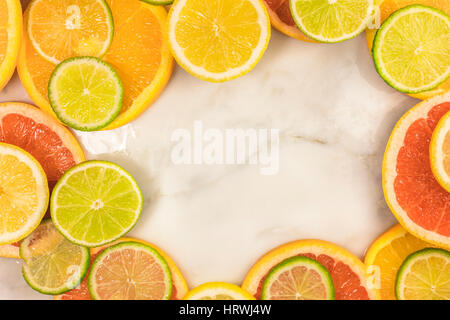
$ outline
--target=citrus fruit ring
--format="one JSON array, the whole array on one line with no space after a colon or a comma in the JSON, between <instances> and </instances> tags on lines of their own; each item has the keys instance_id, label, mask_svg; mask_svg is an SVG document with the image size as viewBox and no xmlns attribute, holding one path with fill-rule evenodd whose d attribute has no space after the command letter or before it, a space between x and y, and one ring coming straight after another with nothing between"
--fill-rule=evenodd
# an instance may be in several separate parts
<instances>
[{"instance_id":1,"label":"citrus fruit ring","mask_svg":"<svg viewBox=\"0 0 450 320\"><path fill-rule=\"evenodd\" d=\"M401 265L408 255L414 252L433 245L417 238L406 231L401 225L398 224L391 228L374 241L366 253L364 261L367 267L368 272L373 280L374 287L378 292L382 300L396 300L395 289L395 282L397 273Z\"/></svg>"},{"instance_id":2,"label":"citrus fruit ring","mask_svg":"<svg viewBox=\"0 0 450 320\"><path fill-rule=\"evenodd\" d=\"M10 244L21 240L28 236L39 224L44 216L48 205L49 192L47 180L44 170L37 160L24 150L16 146L0 142L0 207L2 211L0 218L0 244Z\"/></svg>"},{"instance_id":3,"label":"citrus fruit ring","mask_svg":"<svg viewBox=\"0 0 450 320\"><path fill-rule=\"evenodd\" d=\"M436 180L431 169L429 153L430 141L434 129L439 121L450 109L450 92L446 94L434 97L420 103L406 113L397 123L389 139L384 156L382 174L382 183L386 201L392 212L403 227L418 238L445 248L450 248L450 213L448 209L450 202L450 195Z\"/></svg>"},{"instance_id":4,"label":"citrus fruit ring","mask_svg":"<svg viewBox=\"0 0 450 320\"><path fill-rule=\"evenodd\" d=\"M277 265L287 259L298 256L304 256L315 260L324 266L330 274L333 281L336 300L357 300L378 299L377 294L368 284L368 279L365 265L356 257L346 250L330 242L319 240L299 240L281 246L271 251L262 257L250 270L247 274L241 287L260 300L264 281L271 270Z\"/></svg>"},{"instance_id":5,"label":"citrus fruit ring","mask_svg":"<svg viewBox=\"0 0 450 320\"><path fill-rule=\"evenodd\" d=\"M434 175L437 180L444 189L450 192L450 112L447 112L441 119L437 125L433 133L430 144L430 156L431 168Z\"/></svg>"},{"instance_id":6,"label":"citrus fruit ring","mask_svg":"<svg viewBox=\"0 0 450 320\"><path fill-rule=\"evenodd\" d=\"M20 0L0 0L0 92L13 75L15 69L22 38L22 10Z\"/></svg>"},{"instance_id":7,"label":"citrus fruit ring","mask_svg":"<svg viewBox=\"0 0 450 320\"><path fill-rule=\"evenodd\" d=\"M366 36L367 42L370 52L372 52L373 43L377 31L380 26L391 14L400 9L415 4L419 4L436 8L441 10L450 16L450 6L447 0L375 0L376 16L373 24L366 31ZM436 95L442 94L447 91L450 91L450 78L435 89L415 94L409 94L412 96L419 99L424 100Z\"/></svg>"},{"instance_id":8,"label":"citrus fruit ring","mask_svg":"<svg viewBox=\"0 0 450 320\"><path fill-rule=\"evenodd\" d=\"M209 283L205 283L189 291L187 295L182 300L255 300L255 298L243 289L236 285L223 282L211 282Z\"/></svg>"},{"instance_id":9,"label":"citrus fruit ring","mask_svg":"<svg viewBox=\"0 0 450 320\"><path fill-rule=\"evenodd\" d=\"M184 278L179 269L170 257L166 253L156 246L141 240L132 238L122 238L112 243L102 247L90 248L91 260L91 264L100 253L105 249L115 244L125 242L139 242L155 249L164 259L168 265L172 276L172 294L170 300L181 300L185 296L188 291L188 287ZM88 287L88 276L86 276L78 287L66 293L54 297L55 300L91 300L91 298Z\"/></svg>"},{"instance_id":10,"label":"citrus fruit ring","mask_svg":"<svg viewBox=\"0 0 450 320\"><path fill-rule=\"evenodd\" d=\"M172 73L174 63L164 33L167 17L166 9L160 6L154 6L138 0L107 0L113 16L114 24L114 35L111 45L102 59L111 65L118 74L124 86L123 107L117 118L104 129L109 130L125 125L135 119L141 114L154 102L164 89ZM25 34L18 61L18 71L21 81L30 97L38 107L56 117L48 99L48 83L55 66L40 56L31 43L29 37ZM26 21L29 13L28 8L23 16Z\"/></svg>"}]
</instances>

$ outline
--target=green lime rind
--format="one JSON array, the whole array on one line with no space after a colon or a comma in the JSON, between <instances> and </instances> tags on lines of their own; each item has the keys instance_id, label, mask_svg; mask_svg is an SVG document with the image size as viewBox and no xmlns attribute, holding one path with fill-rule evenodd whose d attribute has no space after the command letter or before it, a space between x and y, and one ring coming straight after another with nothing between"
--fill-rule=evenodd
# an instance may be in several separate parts
<instances>
[{"instance_id":1,"label":"green lime rind","mask_svg":"<svg viewBox=\"0 0 450 320\"><path fill-rule=\"evenodd\" d=\"M270 287L274 281L278 279L279 275L283 272L288 271L294 267L298 266L302 266L315 271L320 275L321 279L327 290L327 300L335 300L335 294L334 285L330 274L326 268L318 262L314 260L304 256L294 256L296 257L289 258L285 260L271 269L265 279L263 283L261 298L263 300L270 300Z\"/></svg>"},{"instance_id":2,"label":"green lime rind","mask_svg":"<svg viewBox=\"0 0 450 320\"><path fill-rule=\"evenodd\" d=\"M158 5L162 6L169 5L173 4L174 0L139 0L142 2L147 3L153 5Z\"/></svg>"},{"instance_id":3,"label":"green lime rind","mask_svg":"<svg viewBox=\"0 0 450 320\"><path fill-rule=\"evenodd\" d=\"M81 253L81 263L75 263L71 266L69 268L73 266L78 270L75 275L71 274L63 285L52 287L45 286L39 283L35 278L34 273L29 265L31 263L32 257L26 252L29 240L33 238L33 232L31 235L22 241L19 250L20 255L24 262L22 269L22 273L25 280L30 287L36 291L48 295L58 295L76 288L81 282L86 275L90 265L90 252L88 248L72 244L64 238L62 239L67 242L64 247L59 249L60 250L59 254L65 254L69 251L78 249ZM53 252L47 256L44 256L44 264L36 264L39 269L45 270L46 275L46 279L53 274L47 274L47 270L51 270L49 262L59 252ZM46 227L44 225L52 224L51 219L45 219L38 228ZM54 265L54 270L58 272L55 276L60 276L61 274L60 270ZM67 257L65 257L63 262L67 262Z\"/></svg>"},{"instance_id":4,"label":"green lime rind","mask_svg":"<svg viewBox=\"0 0 450 320\"><path fill-rule=\"evenodd\" d=\"M105 245L119 239L131 230L136 224L141 214L143 205L143 195L134 177L121 167L111 162L98 160L90 160L74 166L65 173L54 187L50 201L50 213L55 226L63 236L73 243L87 247L97 247ZM114 181L94 180L88 177L87 170L99 170L97 169L112 170L106 173L119 176ZM127 207L117 206L117 200L124 196L129 195L136 198L131 202L127 201ZM106 214L103 207L94 210L93 207L98 199L103 205L108 203ZM77 173L82 173L85 177L71 185L71 180ZM112 203L108 198L114 189L119 192ZM124 186L119 184L119 178L124 178L129 187L128 191ZM101 221L101 227L97 223L92 230L92 222L94 218ZM76 221L68 231L66 227L67 223ZM58 201L66 203L61 211ZM95 193L103 191L102 195L97 198ZM132 205L136 206L134 210L128 210ZM110 222L104 225L105 218ZM79 212L84 208L86 212ZM119 221L126 224L123 226ZM131 219L127 216L133 215ZM125 217L129 221L124 221ZM105 236L106 232L110 236ZM101 239L96 238L101 235ZM77 233L82 232L81 236Z\"/></svg>"},{"instance_id":5,"label":"green lime rind","mask_svg":"<svg viewBox=\"0 0 450 320\"><path fill-rule=\"evenodd\" d=\"M367 16L361 21L361 25L357 29L350 33L342 35L341 37L333 38L325 38L313 33L306 27L302 21L302 19L299 15L296 7L296 3L303 0L289 0L289 6L291 14L296 25L302 32L310 38L316 41L324 43L339 43L348 40L353 39L364 31L371 20L372 20L374 12L374 4L372 0L369 0L369 4L367 12Z\"/></svg>"},{"instance_id":6,"label":"green lime rind","mask_svg":"<svg viewBox=\"0 0 450 320\"><path fill-rule=\"evenodd\" d=\"M450 263L450 252L446 250L438 248L426 248L415 252L411 254L404 260L397 273L395 284L395 293L398 300L406 300L406 298L403 294L404 285L405 279L411 270L411 268L417 261L421 260L425 260L430 257L440 257L444 259L448 260L447 264ZM450 293L450 283L448 290Z\"/></svg>"},{"instance_id":7,"label":"green lime rind","mask_svg":"<svg viewBox=\"0 0 450 320\"><path fill-rule=\"evenodd\" d=\"M85 56L72 58L65 60L55 68L50 78L48 86L48 96L52 108L59 120L71 128L82 131L96 131L104 128L114 121L121 112L124 92L123 84L119 76L112 66L98 58ZM88 65L96 67L94 75L89 80L88 87L92 85L94 90L101 83L105 83L104 78L96 82L91 80L99 70L108 75L115 88L115 95L110 95L111 98L114 98L114 104L110 106L109 112L103 117L97 120L89 122L83 122L77 121L68 115L66 110L68 103L61 103L61 97L64 96L64 92L58 92L57 88L59 79L64 79L66 83L71 82L74 87L63 86L67 93L74 95L74 90L79 91L74 98L76 100L69 101L70 105L78 115L80 113L86 114L91 112L96 106L89 105L90 110L82 110L79 101L84 96L80 87L80 83L84 89L88 90L89 102L92 96L98 98L98 93L92 94L89 89L84 82L84 78L81 73L82 81L67 81L67 77L63 72L73 66L79 66L80 72L83 65ZM102 109L107 105L101 104Z\"/></svg>"},{"instance_id":8,"label":"green lime rind","mask_svg":"<svg viewBox=\"0 0 450 320\"><path fill-rule=\"evenodd\" d=\"M432 90L436 88L450 78L450 62L448 66L447 72L433 82L430 83L419 88L412 88L404 85L393 79L383 66L382 59L383 38L389 30L392 25L400 18L410 13L426 11L447 20L450 28L450 16L444 12L436 8L418 4L413 4L396 11L388 17L377 31L374 40L372 50L372 54L376 70L381 77L388 85L401 92L409 94L415 94Z\"/></svg>"},{"instance_id":9,"label":"green lime rind","mask_svg":"<svg viewBox=\"0 0 450 320\"><path fill-rule=\"evenodd\" d=\"M115 28L113 15L111 9L106 0L97 0L103 5L108 21L108 25L110 26L110 30L108 40L105 45L103 49L97 56L98 58L102 58L110 48L113 41ZM37 42L34 38L30 29L31 25L29 21L31 15L28 13L28 19L26 23L27 34L33 47L40 56L47 61L51 63L56 65L62 62L52 57L47 56L42 50L36 43ZM35 1L32 1L29 6L28 11L32 10L32 7Z\"/></svg>"},{"instance_id":10,"label":"green lime rind","mask_svg":"<svg viewBox=\"0 0 450 320\"><path fill-rule=\"evenodd\" d=\"M137 250L144 250L151 254L159 263L163 270L166 277L166 291L163 300L169 300L172 294L173 283L172 282L172 275L169 266L166 261L158 251L151 247L147 245L140 243L132 241L124 242L112 246L106 249L101 253L97 256L92 265L90 273L88 279L88 286L91 297L95 300L99 300L101 299L97 293L96 288L95 275L97 272L99 267L103 262L107 255L114 251L118 251L127 248L133 248Z\"/></svg>"}]
</instances>

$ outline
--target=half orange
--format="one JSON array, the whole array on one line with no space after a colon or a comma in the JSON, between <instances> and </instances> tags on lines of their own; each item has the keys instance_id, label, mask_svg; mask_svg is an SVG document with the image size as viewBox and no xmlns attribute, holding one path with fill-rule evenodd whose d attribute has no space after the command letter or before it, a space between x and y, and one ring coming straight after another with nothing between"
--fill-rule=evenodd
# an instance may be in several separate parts
<instances>
[{"instance_id":1,"label":"half orange","mask_svg":"<svg viewBox=\"0 0 450 320\"><path fill-rule=\"evenodd\" d=\"M167 13L163 7L151 5L138 0L107 0L112 12L115 28L113 42L103 58L107 62L116 70L124 85L124 91L123 106L120 114L106 129L112 129L122 126L135 119L151 105L161 93L170 78L173 68L173 59L169 51L168 45L164 37L164 31L166 24ZM48 100L48 85L49 79L54 69L54 65L42 58L33 47L29 38L26 34L19 57L18 68L19 75L26 90L38 107L55 116ZM26 21L28 14L28 10L24 16Z\"/></svg>"}]
</instances>

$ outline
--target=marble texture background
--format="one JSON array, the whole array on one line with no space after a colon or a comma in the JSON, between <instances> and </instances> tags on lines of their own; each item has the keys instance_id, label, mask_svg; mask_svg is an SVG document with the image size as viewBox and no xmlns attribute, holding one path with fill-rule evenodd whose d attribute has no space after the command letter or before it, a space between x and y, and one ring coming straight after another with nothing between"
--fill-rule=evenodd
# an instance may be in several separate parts
<instances>
[{"instance_id":1,"label":"marble texture background","mask_svg":"<svg viewBox=\"0 0 450 320\"><path fill-rule=\"evenodd\" d=\"M76 133L89 159L111 160L121 165L134 175L142 189L145 199L144 210L138 225L128 234L157 244L173 258L183 272L190 287L209 281L225 281L239 284L252 264L265 252L288 241L307 238L325 239L341 245L360 257L375 238L396 221L384 202L381 184L381 166L384 149L391 129L405 111L415 105L417 101L388 87L376 73L363 35L349 41L334 45L302 43L274 31L268 50L254 71L241 78L224 84L214 84L201 81L177 67L168 86L156 103L133 123L113 131L92 133ZM195 120L202 120L204 128L274 128L280 130L280 171L274 176L260 176L258 167L247 165L174 165L169 157L172 149L171 133L178 128L192 129ZM22 279L19 261L0 258L0 299L26 299L49 298L30 290ZM16 76L0 94L0 101L31 101Z\"/></svg>"}]
</instances>

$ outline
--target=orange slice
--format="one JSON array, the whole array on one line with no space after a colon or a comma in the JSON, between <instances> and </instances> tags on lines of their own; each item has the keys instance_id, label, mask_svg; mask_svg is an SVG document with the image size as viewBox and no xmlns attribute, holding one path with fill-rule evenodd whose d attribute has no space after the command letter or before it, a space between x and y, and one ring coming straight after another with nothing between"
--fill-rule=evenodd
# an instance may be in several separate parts
<instances>
[{"instance_id":1,"label":"orange slice","mask_svg":"<svg viewBox=\"0 0 450 320\"><path fill-rule=\"evenodd\" d=\"M135 119L153 103L167 84L173 69L173 60L164 36L167 14L164 8L159 6L153 6L138 0L107 0L113 15L115 29L113 41L109 49L103 58L108 63L116 70L124 85L124 91L123 106L120 114L106 129L112 129L122 126ZM18 69L19 75L26 90L38 107L55 116L48 100L48 85L49 79L54 69L54 65L42 58L32 46L29 37L25 34L24 43L19 54ZM27 19L28 11L23 16Z\"/></svg>"},{"instance_id":2,"label":"orange slice","mask_svg":"<svg viewBox=\"0 0 450 320\"><path fill-rule=\"evenodd\" d=\"M0 0L0 92L10 79L14 72L16 64L22 37L22 12L20 0Z\"/></svg>"},{"instance_id":3,"label":"orange slice","mask_svg":"<svg viewBox=\"0 0 450 320\"><path fill-rule=\"evenodd\" d=\"M97 248L91 248L91 264L98 255L105 249L115 244L123 242L127 242L132 241L141 243L149 246L155 249L164 259L167 263L171 272L172 276L172 281L173 285L172 290L171 300L181 300L185 296L188 291L188 287L184 278L180 271L176 265L170 257L158 247L154 245L141 240L130 238L122 238L114 242L105 246ZM88 287L88 273L81 283L77 288L58 296L55 296L55 300L91 300Z\"/></svg>"},{"instance_id":4,"label":"orange slice","mask_svg":"<svg viewBox=\"0 0 450 320\"><path fill-rule=\"evenodd\" d=\"M374 279L373 283L382 300L396 300L395 289L395 284L397 273L404 260L412 253L427 247L434 246L417 238L410 234L400 225L396 225L377 238L367 251L364 261L368 268L368 271Z\"/></svg>"},{"instance_id":5,"label":"orange slice","mask_svg":"<svg viewBox=\"0 0 450 320\"><path fill-rule=\"evenodd\" d=\"M303 33L296 25L291 13L289 6L289 0L263 0L268 10L269 16L273 27L284 34L296 39L309 42L317 42L310 38Z\"/></svg>"},{"instance_id":6,"label":"orange slice","mask_svg":"<svg viewBox=\"0 0 450 320\"><path fill-rule=\"evenodd\" d=\"M50 192L64 172L74 165L85 160L84 154L79 144L69 130L68 130L52 117L37 108L27 104L12 102L7 103L0 103L0 142L4 142L18 146L30 153L33 157L37 159L43 168L47 176ZM0 246L0 257L19 258L19 243Z\"/></svg>"},{"instance_id":7,"label":"orange slice","mask_svg":"<svg viewBox=\"0 0 450 320\"><path fill-rule=\"evenodd\" d=\"M382 175L382 180L385 198L392 212L405 229L420 239L450 249L450 194L440 186L432 173L429 154L430 142L433 131L439 121L450 109L450 92L446 94L434 97L419 104L406 113L397 123L388 142L384 157Z\"/></svg>"},{"instance_id":8,"label":"orange slice","mask_svg":"<svg viewBox=\"0 0 450 320\"><path fill-rule=\"evenodd\" d=\"M297 256L304 256L317 261L327 269L331 276L334 287L336 300L365 300L377 298L376 292L370 288L365 265L356 257L346 250L332 243L320 240L299 240L283 245L271 251L262 257L249 271L241 287L247 291L258 299L261 298L262 289L265 278L274 267L286 259Z\"/></svg>"},{"instance_id":9,"label":"orange slice","mask_svg":"<svg viewBox=\"0 0 450 320\"><path fill-rule=\"evenodd\" d=\"M391 14L400 9L415 4L420 4L437 8L450 15L450 5L448 0L376 0L374 4L378 7L376 13L377 17L374 21L373 28L368 28L366 31L366 38L369 49L372 50L374 38L378 28ZM436 89L416 94L410 94L411 96L422 100L450 91L450 78L447 81L443 83ZM375 20L379 18L379 22Z\"/></svg>"}]
</instances>

